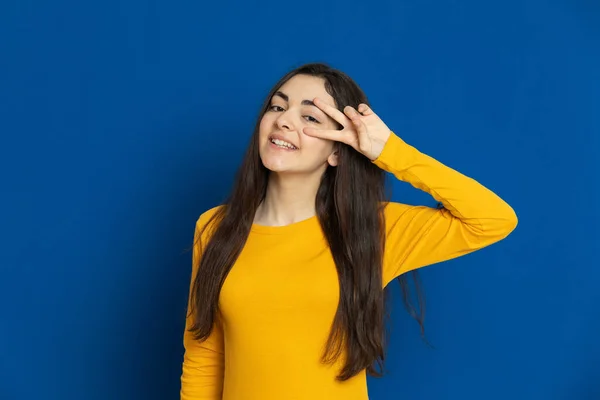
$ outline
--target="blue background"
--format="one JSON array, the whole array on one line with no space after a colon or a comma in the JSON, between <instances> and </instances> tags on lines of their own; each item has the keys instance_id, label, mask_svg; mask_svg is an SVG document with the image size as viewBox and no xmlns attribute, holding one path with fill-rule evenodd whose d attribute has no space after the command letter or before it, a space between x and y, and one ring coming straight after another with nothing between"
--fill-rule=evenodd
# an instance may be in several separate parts
<instances>
[{"instance_id":1,"label":"blue background","mask_svg":"<svg viewBox=\"0 0 600 400\"><path fill-rule=\"evenodd\" d=\"M371 399L545 399L600 400L600 299L598 162L600 127L600 5L593 1L363 1L230 3L179 1L5 1L0 4L0 208L1 212L0 295L0 399L178 399L182 356L182 336L190 270L193 227L200 213L222 201L228 191L265 95L281 75L304 62L323 61L348 73L365 90L376 113L409 144L489 186L514 207L521 222L508 239L474 254L421 270L427 297L427 336L436 349L427 348L401 303L399 286L392 282L392 338L387 359L388 375L382 379L368 378ZM402 182L394 182L394 201L434 205L432 198Z\"/></svg>"}]
</instances>

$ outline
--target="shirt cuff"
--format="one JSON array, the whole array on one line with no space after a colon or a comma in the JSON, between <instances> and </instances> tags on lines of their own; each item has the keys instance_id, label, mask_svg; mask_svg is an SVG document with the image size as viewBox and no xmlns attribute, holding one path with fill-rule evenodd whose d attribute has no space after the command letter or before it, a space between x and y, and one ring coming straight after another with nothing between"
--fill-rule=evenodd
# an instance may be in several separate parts
<instances>
[{"instance_id":1,"label":"shirt cuff","mask_svg":"<svg viewBox=\"0 0 600 400\"><path fill-rule=\"evenodd\" d=\"M414 157L418 152L416 149L405 142L397 135L392 130L389 137L380 155L374 160L372 162L379 167L389 172L392 171L401 171L407 169L414 161Z\"/></svg>"}]
</instances>

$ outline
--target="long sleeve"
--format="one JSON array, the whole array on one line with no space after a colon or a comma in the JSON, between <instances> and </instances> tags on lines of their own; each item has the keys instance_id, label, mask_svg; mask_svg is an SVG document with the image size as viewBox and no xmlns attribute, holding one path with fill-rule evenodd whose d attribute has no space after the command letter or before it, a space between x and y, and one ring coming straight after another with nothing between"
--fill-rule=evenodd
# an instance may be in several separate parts
<instances>
[{"instance_id":1,"label":"long sleeve","mask_svg":"<svg viewBox=\"0 0 600 400\"><path fill-rule=\"evenodd\" d=\"M391 280L408 271L461 256L490 245L508 236L517 226L517 217L513 209L497 195L473 179L464 175L410 146L392 132L381 153L374 163L381 168L393 174L396 178L430 194L445 207L440 209L423 206L414 206L392 202L388 203L385 208L386 228L386 247L383 264L383 286L385 287Z\"/></svg>"},{"instance_id":2,"label":"long sleeve","mask_svg":"<svg viewBox=\"0 0 600 400\"><path fill-rule=\"evenodd\" d=\"M217 322L208 338L201 343L193 338L192 333L188 331L193 321L193 316L187 316L183 341L185 351L182 368L180 398L182 400L221 400L223 387L224 367L224 339L222 326ZM204 214L197 222L195 231L192 261L192 277L190 283L190 296L188 296L188 315L191 295L191 288L197 271L199 258L201 253L200 243L198 241L199 231L206 217Z\"/></svg>"}]
</instances>

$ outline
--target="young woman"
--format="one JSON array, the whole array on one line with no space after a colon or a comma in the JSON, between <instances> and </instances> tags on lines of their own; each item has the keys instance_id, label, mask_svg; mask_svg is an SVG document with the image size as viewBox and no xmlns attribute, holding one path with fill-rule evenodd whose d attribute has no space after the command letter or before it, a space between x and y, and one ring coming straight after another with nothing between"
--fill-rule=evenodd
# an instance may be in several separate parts
<instances>
[{"instance_id":1,"label":"young woman","mask_svg":"<svg viewBox=\"0 0 600 400\"><path fill-rule=\"evenodd\" d=\"M368 399L366 373L380 377L373 364L383 365L385 344L384 287L395 278L404 279L409 271L469 253L505 238L518 225L515 213L507 203L482 185L412 147L391 131L369 106L365 94L349 76L324 64L308 64L286 74L274 87L266 99L231 194L225 204L206 211L198 219L195 230L188 314L184 336L185 351L181 379L181 399L268 400L364 400ZM386 171L433 196L443 207L433 208L386 201L384 187Z\"/></svg>"}]
</instances>

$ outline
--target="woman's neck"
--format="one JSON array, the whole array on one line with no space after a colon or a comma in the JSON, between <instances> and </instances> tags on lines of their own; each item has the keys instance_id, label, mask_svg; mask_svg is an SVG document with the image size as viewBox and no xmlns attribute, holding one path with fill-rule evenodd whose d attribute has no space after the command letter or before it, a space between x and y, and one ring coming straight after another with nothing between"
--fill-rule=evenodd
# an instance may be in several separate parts
<instances>
[{"instance_id":1,"label":"woman's neck","mask_svg":"<svg viewBox=\"0 0 600 400\"><path fill-rule=\"evenodd\" d=\"M315 205L316 196L320 183L320 177L309 178L305 175L296 175L288 174L284 175L270 173L265 199L259 206L255 215L254 223L267 226L283 226L302 221L312 217L316 214Z\"/></svg>"}]
</instances>

